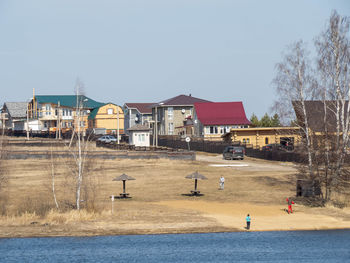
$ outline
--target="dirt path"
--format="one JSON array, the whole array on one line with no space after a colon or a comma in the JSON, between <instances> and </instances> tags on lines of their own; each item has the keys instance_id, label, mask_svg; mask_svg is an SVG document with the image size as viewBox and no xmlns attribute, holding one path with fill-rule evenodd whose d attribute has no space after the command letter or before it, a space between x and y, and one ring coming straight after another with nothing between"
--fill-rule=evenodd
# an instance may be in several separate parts
<instances>
[{"instance_id":1,"label":"dirt path","mask_svg":"<svg viewBox=\"0 0 350 263\"><path fill-rule=\"evenodd\" d=\"M256 205L249 203L222 203L214 202L192 201L165 201L158 204L177 209L186 209L200 212L205 216L216 220L219 225L228 228L244 230L245 224L245 218L248 212L252 218L252 223L251 227L253 231L268 231L291 230L313 230L342 228L350 228L350 210L346 211L342 210L343 214L342 216L337 215L338 209L331 210L327 209L317 209L307 208L300 206L295 206L293 215L286 213L285 206L278 206L274 205L266 206Z\"/></svg>"}]
</instances>

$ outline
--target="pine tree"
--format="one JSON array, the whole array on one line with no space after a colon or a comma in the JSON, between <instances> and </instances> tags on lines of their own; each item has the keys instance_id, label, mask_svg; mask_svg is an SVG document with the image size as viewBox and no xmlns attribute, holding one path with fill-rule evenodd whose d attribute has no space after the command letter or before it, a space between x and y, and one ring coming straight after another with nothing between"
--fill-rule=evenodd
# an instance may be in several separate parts
<instances>
[{"instance_id":1,"label":"pine tree","mask_svg":"<svg viewBox=\"0 0 350 263\"><path fill-rule=\"evenodd\" d=\"M253 113L250 119L251 125L254 127L259 127L260 125L260 123L258 117Z\"/></svg>"},{"instance_id":2,"label":"pine tree","mask_svg":"<svg viewBox=\"0 0 350 263\"><path fill-rule=\"evenodd\" d=\"M271 119L267 113L265 113L265 115L261 118L260 122L260 126L263 127L271 127Z\"/></svg>"},{"instance_id":3,"label":"pine tree","mask_svg":"<svg viewBox=\"0 0 350 263\"><path fill-rule=\"evenodd\" d=\"M271 119L271 127L277 127L281 126L281 125L278 114L276 112L276 115L275 113Z\"/></svg>"}]
</instances>

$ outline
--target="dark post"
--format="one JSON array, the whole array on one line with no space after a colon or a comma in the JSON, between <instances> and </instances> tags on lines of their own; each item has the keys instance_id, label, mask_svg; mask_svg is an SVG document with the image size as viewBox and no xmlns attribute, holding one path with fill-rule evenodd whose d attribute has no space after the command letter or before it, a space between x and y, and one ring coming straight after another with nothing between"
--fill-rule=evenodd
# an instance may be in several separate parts
<instances>
[{"instance_id":1,"label":"dark post","mask_svg":"<svg viewBox=\"0 0 350 263\"><path fill-rule=\"evenodd\" d=\"M195 192L197 189L197 179L195 179Z\"/></svg>"},{"instance_id":2,"label":"dark post","mask_svg":"<svg viewBox=\"0 0 350 263\"><path fill-rule=\"evenodd\" d=\"M125 182L127 181L123 180L123 193L125 193Z\"/></svg>"}]
</instances>

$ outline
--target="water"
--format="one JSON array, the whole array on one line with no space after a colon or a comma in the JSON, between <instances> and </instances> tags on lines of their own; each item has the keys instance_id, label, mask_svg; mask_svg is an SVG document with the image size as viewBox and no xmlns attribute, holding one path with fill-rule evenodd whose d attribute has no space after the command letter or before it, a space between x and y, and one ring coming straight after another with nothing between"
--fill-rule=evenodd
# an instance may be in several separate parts
<instances>
[{"instance_id":1,"label":"water","mask_svg":"<svg viewBox=\"0 0 350 263\"><path fill-rule=\"evenodd\" d=\"M22 238L0 239L0 262L102 262L106 263L111 262L209 262L350 262L350 230L336 230L332 231L301 231L279 232L250 232L228 233L192 234L159 235L110 236L77 238L66 237L54 238Z\"/></svg>"}]
</instances>

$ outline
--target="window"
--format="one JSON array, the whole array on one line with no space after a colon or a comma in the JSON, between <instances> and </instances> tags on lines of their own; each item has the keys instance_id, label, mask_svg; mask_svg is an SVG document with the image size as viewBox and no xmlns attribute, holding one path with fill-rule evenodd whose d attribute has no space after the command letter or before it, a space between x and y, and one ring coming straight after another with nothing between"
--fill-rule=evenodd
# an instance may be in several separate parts
<instances>
[{"instance_id":1,"label":"window","mask_svg":"<svg viewBox=\"0 0 350 263\"><path fill-rule=\"evenodd\" d=\"M205 129L205 134L210 134L210 127L207 126L203 129Z\"/></svg>"},{"instance_id":2,"label":"window","mask_svg":"<svg viewBox=\"0 0 350 263\"><path fill-rule=\"evenodd\" d=\"M250 142L250 139L248 137L246 140L247 144L251 143Z\"/></svg>"},{"instance_id":3,"label":"window","mask_svg":"<svg viewBox=\"0 0 350 263\"><path fill-rule=\"evenodd\" d=\"M267 136L265 139L265 144L269 144L269 138Z\"/></svg>"},{"instance_id":4,"label":"window","mask_svg":"<svg viewBox=\"0 0 350 263\"><path fill-rule=\"evenodd\" d=\"M168 119L171 120L173 119L173 107L168 107Z\"/></svg>"},{"instance_id":5,"label":"window","mask_svg":"<svg viewBox=\"0 0 350 263\"><path fill-rule=\"evenodd\" d=\"M114 114L113 113L113 108L108 108L107 110L107 114L110 115Z\"/></svg>"},{"instance_id":6,"label":"window","mask_svg":"<svg viewBox=\"0 0 350 263\"><path fill-rule=\"evenodd\" d=\"M51 115L51 105L50 104L46 104L45 109L46 111L46 115Z\"/></svg>"},{"instance_id":7,"label":"window","mask_svg":"<svg viewBox=\"0 0 350 263\"><path fill-rule=\"evenodd\" d=\"M173 126L174 128L173 123L169 123L168 130L168 134L171 135L173 134L174 130Z\"/></svg>"},{"instance_id":8,"label":"window","mask_svg":"<svg viewBox=\"0 0 350 263\"><path fill-rule=\"evenodd\" d=\"M216 126L210 126L210 134L218 134L218 127Z\"/></svg>"},{"instance_id":9,"label":"window","mask_svg":"<svg viewBox=\"0 0 350 263\"><path fill-rule=\"evenodd\" d=\"M243 139L243 143L245 144L246 143L246 139L244 137Z\"/></svg>"}]
</instances>

